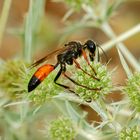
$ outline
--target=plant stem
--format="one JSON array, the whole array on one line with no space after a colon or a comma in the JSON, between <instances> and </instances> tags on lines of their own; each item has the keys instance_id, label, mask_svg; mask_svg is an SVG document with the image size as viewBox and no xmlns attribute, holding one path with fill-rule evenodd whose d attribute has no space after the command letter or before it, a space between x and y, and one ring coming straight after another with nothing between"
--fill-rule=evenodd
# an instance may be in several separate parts
<instances>
[{"instance_id":1,"label":"plant stem","mask_svg":"<svg viewBox=\"0 0 140 140\"><path fill-rule=\"evenodd\" d=\"M99 139L96 133L95 134L91 134L87 132L82 129L79 128L78 131L79 134L88 140L98 140Z\"/></svg>"},{"instance_id":2,"label":"plant stem","mask_svg":"<svg viewBox=\"0 0 140 140\"><path fill-rule=\"evenodd\" d=\"M24 41L25 44L23 54L24 59L28 62L32 61L31 60L31 58L32 54L31 56L32 44L32 4L33 4L32 0L30 0L29 3L29 9L27 17L26 15L25 28L25 35L24 36L25 40L24 38L25 43Z\"/></svg>"},{"instance_id":3,"label":"plant stem","mask_svg":"<svg viewBox=\"0 0 140 140\"><path fill-rule=\"evenodd\" d=\"M4 4L2 11L0 19L0 47L1 45L3 36L6 24L8 17L11 4L11 0L5 0L3 6Z\"/></svg>"},{"instance_id":4,"label":"plant stem","mask_svg":"<svg viewBox=\"0 0 140 140\"><path fill-rule=\"evenodd\" d=\"M122 54L119 49L120 48L116 48L118 49L118 53L120 58L120 60L125 71L128 78L132 76L133 75L128 65L127 64L127 63L124 58Z\"/></svg>"},{"instance_id":5,"label":"plant stem","mask_svg":"<svg viewBox=\"0 0 140 140\"><path fill-rule=\"evenodd\" d=\"M45 0L30 0L29 3L29 8L28 13L25 20L24 42L24 48L23 55L24 59L28 62L31 62L33 51L34 53L36 41L35 37L36 37L40 29L39 29L40 27L41 19L44 13L44 6Z\"/></svg>"},{"instance_id":6,"label":"plant stem","mask_svg":"<svg viewBox=\"0 0 140 140\"><path fill-rule=\"evenodd\" d=\"M18 105L25 104L29 103L31 101L27 101L23 100L25 101L13 102L9 103L3 106L3 108L10 107L10 106L14 106Z\"/></svg>"},{"instance_id":7,"label":"plant stem","mask_svg":"<svg viewBox=\"0 0 140 140\"><path fill-rule=\"evenodd\" d=\"M62 103L61 105L59 101L55 100L52 101L52 102L58 109L64 116L67 116L66 110L64 110Z\"/></svg>"},{"instance_id":8,"label":"plant stem","mask_svg":"<svg viewBox=\"0 0 140 140\"><path fill-rule=\"evenodd\" d=\"M111 38L112 40L109 42L103 45L103 47L106 51L107 50L114 46L117 42L118 43L117 45L118 47L126 58L130 63L136 70L140 71L140 66L138 62L132 54L125 46L122 42L121 44L120 42L125 40L131 36L139 32L140 32L140 24L138 24L138 25L134 27L130 30L116 38L116 36L109 24L107 22L103 24L101 28L107 36Z\"/></svg>"},{"instance_id":9,"label":"plant stem","mask_svg":"<svg viewBox=\"0 0 140 140\"><path fill-rule=\"evenodd\" d=\"M102 45L105 51L106 49L106 51L112 48L113 46L114 45L123 41L136 34L140 32L140 24L139 24L135 26L129 30L124 33L123 33L117 37L116 36L115 37L113 32L113 36L113 39L110 41ZM109 29L110 31L110 28L112 33L113 31L112 30L110 26L108 24L104 24L102 27L102 29L108 36L112 38L109 34L109 31L106 31Z\"/></svg>"},{"instance_id":10,"label":"plant stem","mask_svg":"<svg viewBox=\"0 0 140 140\"><path fill-rule=\"evenodd\" d=\"M67 100L81 104L82 104L86 105L90 107L98 113L96 114L99 114L103 121L105 121L109 123L109 127L113 129L114 130L118 130L118 132L121 128L120 125L116 122L112 120L112 115L108 112L107 111L105 108L106 108L106 106L104 102L100 103L100 101L97 102L93 101L91 103L85 102L80 99L78 98L80 97L70 94L72 95L68 95L65 93L63 94L61 94L54 97L54 98L58 98L64 100L66 99Z\"/></svg>"}]
</instances>

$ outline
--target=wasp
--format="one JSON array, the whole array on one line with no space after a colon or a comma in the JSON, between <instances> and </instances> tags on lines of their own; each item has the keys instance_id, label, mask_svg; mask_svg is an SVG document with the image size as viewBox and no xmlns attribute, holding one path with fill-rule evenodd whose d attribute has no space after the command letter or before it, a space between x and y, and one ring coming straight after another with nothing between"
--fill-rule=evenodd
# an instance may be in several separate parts
<instances>
[{"instance_id":1,"label":"wasp","mask_svg":"<svg viewBox=\"0 0 140 140\"><path fill-rule=\"evenodd\" d=\"M67 65L71 65L75 64L77 68L78 68L84 72L86 74L90 76L94 79L99 81L101 80L96 77L97 74L94 68L90 65L90 61L94 61L96 49L99 47L103 50L97 43L91 40L88 40L83 44L77 41L71 41L64 45L65 47L58 49L49 54L32 64L30 68L35 67L42 63L46 62L51 56L55 54L57 58L57 61L55 65L49 64L45 64L38 68L31 78L28 84L28 92L30 92L36 88L47 76L59 66L60 66L60 68L54 79L54 83L64 88L70 90L68 91L75 92L71 90L70 87L61 83L58 83L57 81L62 74L68 79L76 85L81 87L86 88L89 90L95 90L93 91L101 90L101 88L91 88L84 85L82 85L74 80L69 76L66 73L67 69ZM89 66L90 66L94 73L94 75L91 75L88 73L83 69L82 68L77 60L80 57L82 57L83 55L83 57ZM98 56L99 54L99 49L98 51Z\"/></svg>"}]
</instances>

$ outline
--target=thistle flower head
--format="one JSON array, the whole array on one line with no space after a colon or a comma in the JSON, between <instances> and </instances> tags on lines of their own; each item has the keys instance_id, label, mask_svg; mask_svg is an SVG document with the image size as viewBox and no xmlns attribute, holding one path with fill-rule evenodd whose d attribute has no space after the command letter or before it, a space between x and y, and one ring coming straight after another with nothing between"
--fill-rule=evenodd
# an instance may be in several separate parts
<instances>
[{"instance_id":1,"label":"thistle flower head","mask_svg":"<svg viewBox=\"0 0 140 140\"><path fill-rule=\"evenodd\" d=\"M60 118L56 120L51 122L49 130L49 134L51 138L51 139L56 140L72 140L76 135L73 125L70 119L66 118Z\"/></svg>"},{"instance_id":2,"label":"thistle flower head","mask_svg":"<svg viewBox=\"0 0 140 140\"><path fill-rule=\"evenodd\" d=\"M139 140L140 133L139 132L137 127L136 126L134 127L130 127L122 129L122 131L121 131L119 136L119 140Z\"/></svg>"},{"instance_id":3,"label":"thistle flower head","mask_svg":"<svg viewBox=\"0 0 140 140\"><path fill-rule=\"evenodd\" d=\"M86 101L89 101L94 100L109 93L112 87L111 76L111 75L108 71L106 66L101 64L102 63L96 63L92 62L91 65L95 70L97 74L96 76L90 66L88 66L86 62L82 62L82 68L88 73L93 76L97 77L100 80L96 80L92 77L86 74L82 71L79 68L77 71L73 76L75 80L76 81L80 84L86 86L87 88L86 88L79 86L76 85L75 87L75 91L80 97ZM94 90L95 89L97 89L98 90ZM93 89L93 90L90 90L91 89Z\"/></svg>"},{"instance_id":4,"label":"thistle flower head","mask_svg":"<svg viewBox=\"0 0 140 140\"><path fill-rule=\"evenodd\" d=\"M128 94L129 97L131 101L131 103L139 112L140 110L140 73L136 72L138 73L136 73L130 77L127 81L126 86L125 85L123 92L124 90L124 93Z\"/></svg>"},{"instance_id":5,"label":"thistle flower head","mask_svg":"<svg viewBox=\"0 0 140 140\"><path fill-rule=\"evenodd\" d=\"M23 74L21 73L25 73L25 67L23 66L28 65L22 60L10 60L8 61L3 63L3 67L1 68L0 75L0 88L4 91L6 92L9 97L16 98L17 93L18 94L21 94L25 92L25 88L23 87L24 83L24 82L21 75Z\"/></svg>"}]
</instances>

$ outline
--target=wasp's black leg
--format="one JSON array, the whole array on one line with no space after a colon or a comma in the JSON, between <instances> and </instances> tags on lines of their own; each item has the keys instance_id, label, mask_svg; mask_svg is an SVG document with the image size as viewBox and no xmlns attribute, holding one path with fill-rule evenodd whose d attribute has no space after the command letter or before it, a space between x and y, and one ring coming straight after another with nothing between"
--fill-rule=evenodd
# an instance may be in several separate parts
<instances>
[{"instance_id":1,"label":"wasp's black leg","mask_svg":"<svg viewBox=\"0 0 140 140\"><path fill-rule=\"evenodd\" d=\"M81 67L79 63L74 59L75 60L73 60L75 64L77 67L78 68L84 72L86 74L96 80L100 81L100 79L88 73L83 69Z\"/></svg>"},{"instance_id":2,"label":"wasp's black leg","mask_svg":"<svg viewBox=\"0 0 140 140\"><path fill-rule=\"evenodd\" d=\"M65 72L62 74L72 82L77 85L87 89L90 90L98 91L102 89L103 88L90 88L84 85L79 84L79 83L72 79L67 75L66 74Z\"/></svg>"},{"instance_id":3,"label":"wasp's black leg","mask_svg":"<svg viewBox=\"0 0 140 140\"><path fill-rule=\"evenodd\" d=\"M68 89L69 87L62 84L56 82L62 73L62 69L60 69L56 76L54 80L54 83L58 85Z\"/></svg>"},{"instance_id":4,"label":"wasp's black leg","mask_svg":"<svg viewBox=\"0 0 140 140\"><path fill-rule=\"evenodd\" d=\"M58 83L57 82L58 78L60 77L63 71L63 69L61 67L60 69L56 76L54 80L54 83L70 91L71 92L76 93L69 88L71 87Z\"/></svg>"}]
</instances>

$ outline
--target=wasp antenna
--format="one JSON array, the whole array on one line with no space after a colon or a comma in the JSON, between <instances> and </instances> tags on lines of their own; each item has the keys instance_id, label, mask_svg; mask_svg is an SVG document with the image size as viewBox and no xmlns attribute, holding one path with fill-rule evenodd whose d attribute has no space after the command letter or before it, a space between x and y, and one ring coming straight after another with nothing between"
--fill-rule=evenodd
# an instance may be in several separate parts
<instances>
[{"instance_id":1,"label":"wasp antenna","mask_svg":"<svg viewBox=\"0 0 140 140\"><path fill-rule=\"evenodd\" d=\"M97 44L97 48L98 46L102 51L105 57L107 62L108 62L108 57L105 52L102 48L102 47ZM99 53L99 50L98 51Z\"/></svg>"},{"instance_id":2,"label":"wasp antenna","mask_svg":"<svg viewBox=\"0 0 140 140\"><path fill-rule=\"evenodd\" d=\"M100 56L98 46L97 48L97 59L98 63L100 60Z\"/></svg>"}]
</instances>

